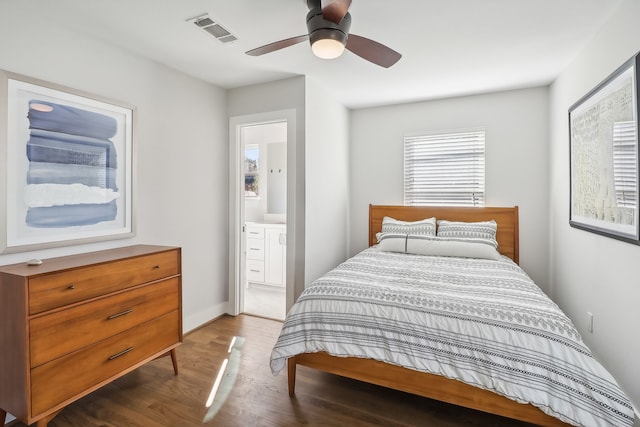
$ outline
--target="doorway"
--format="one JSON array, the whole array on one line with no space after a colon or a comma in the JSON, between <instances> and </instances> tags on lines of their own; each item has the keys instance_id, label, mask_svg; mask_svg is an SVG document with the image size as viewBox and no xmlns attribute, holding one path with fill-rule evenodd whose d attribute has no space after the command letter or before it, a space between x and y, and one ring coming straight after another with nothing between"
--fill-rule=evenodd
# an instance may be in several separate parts
<instances>
[{"instance_id":1,"label":"doorway","mask_svg":"<svg viewBox=\"0 0 640 427\"><path fill-rule=\"evenodd\" d=\"M295 109L289 109L230 117L229 124L229 238L229 288L227 313L237 315L245 311L245 292L243 292L246 281L246 257L245 192L245 177L244 168L245 154L241 136L243 128L249 128L254 126L286 122L286 233L284 237L286 250L284 267L286 311L292 306L297 296L302 292L304 285L304 252L296 248L304 248L304 171L303 164L298 164L304 157L298 146L297 114Z\"/></svg>"},{"instance_id":2,"label":"doorway","mask_svg":"<svg viewBox=\"0 0 640 427\"><path fill-rule=\"evenodd\" d=\"M274 287L266 287L265 281L271 283L278 281L271 275L278 273L277 269L250 271L247 279L247 272L257 257L247 258L247 244L257 244L258 251L269 248L271 256L276 253L270 245L279 245L283 256L282 284L277 291L282 298L277 300L278 310L277 314L255 313L266 317L280 319L294 303L297 277L305 271L300 268L301 258L295 248L305 246L296 230L304 211L296 205L303 198L297 195L303 187L298 186L297 148L296 110L280 110L269 112L230 117L229 122L229 295L227 313L237 315L251 309L253 313L251 295L247 306L246 301L248 284L252 289L275 292ZM270 196L279 200L271 201L278 207L273 215L259 205L269 203L269 191L264 192L265 181L255 170L251 171L245 162L259 164L260 158L267 163L270 151L281 152L273 155L281 160L284 147L284 164L272 164L274 171L271 183L278 182L280 187L285 186L286 192L273 191ZM249 222L262 224L253 236L263 241L248 240ZM267 140L277 143L271 148L267 145L260 151L260 143ZM258 198L254 198L256 179L258 183ZM250 151L258 145L258 153ZM285 146L276 144L285 141ZM258 297L257 301L268 301ZM259 139L253 135L263 135ZM286 136L282 137L283 129Z\"/></svg>"},{"instance_id":3,"label":"doorway","mask_svg":"<svg viewBox=\"0 0 640 427\"><path fill-rule=\"evenodd\" d=\"M243 154L242 167L242 180L244 185L239 194L244 203L239 222L243 226L244 236L244 250L241 254L244 267L239 289L241 306L240 312L283 321L286 314L286 254L287 194L287 121L277 121L266 123L246 124L240 127L240 150Z\"/></svg>"}]
</instances>

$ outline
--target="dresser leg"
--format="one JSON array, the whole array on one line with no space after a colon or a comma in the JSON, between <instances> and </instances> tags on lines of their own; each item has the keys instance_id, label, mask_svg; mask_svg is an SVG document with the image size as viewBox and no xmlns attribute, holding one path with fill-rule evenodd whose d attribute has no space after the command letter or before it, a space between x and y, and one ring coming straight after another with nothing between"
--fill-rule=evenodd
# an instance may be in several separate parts
<instances>
[{"instance_id":1,"label":"dresser leg","mask_svg":"<svg viewBox=\"0 0 640 427\"><path fill-rule=\"evenodd\" d=\"M0 408L0 426L4 426L6 422L6 418L7 412L4 410Z\"/></svg>"},{"instance_id":2,"label":"dresser leg","mask_svg":"<svg viewBox=\"0 0 640 427\"><path fill-rule=\"evenodd\" d=\"M47 427L48 423L54 418L62 411L60 410L59 410L37 421L36 426L37 427Z\"/></svg>"},{"instance_id":3,"label":"dresser leg","mask_svg":"<svg viewBox=\"0 0 640 427\"><path fill-rule=\"evenodd\" d=\"M169 356L171 357L173 367L175 375L178 375L178 369L177 356L175 348L167 352L162 354L155 359L163 358Z\"/></svg>"},{"instance_id":4,"label":"dresser leg","mask_svg":"<svg viewBox=\"0 0 640 427\"><path fill-rule=\"evenodd\" d=\"M173 350L170 350L170 354L173 366L175 376L176 375L178 375L178 367L176 350L175 349L171 349Z\"/></svg>"}]
</instances>

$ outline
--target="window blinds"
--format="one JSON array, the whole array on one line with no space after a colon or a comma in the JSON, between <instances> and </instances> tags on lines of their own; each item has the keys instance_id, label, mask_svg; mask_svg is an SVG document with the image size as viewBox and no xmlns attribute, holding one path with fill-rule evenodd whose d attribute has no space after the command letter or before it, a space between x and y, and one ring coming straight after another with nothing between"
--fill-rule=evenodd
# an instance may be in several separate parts
<instances>
[{"instance_id":1,"label":"window blinds","mask_svg":"<svg viewBox=\"0 0 640 427\"><path fill-rule=\"evenodd\" d=\"M404 138L404 192L405 204L414 205L484 206L485 154L485 132L483 128L479 130L463 131L415 136L408 136Z\"/></svg>"},{"instance_id":2,"label":"window blinds","mask_svg":"<svg viewBox=\"0 0 640 427\"><path fill-rule=\"evenodd\" d=\"M638 150L636 134L636 125L634 121L626 121L622 122L615 122L613 126L613 165L614 181L616 197L618 207L636 208L637 198L637 154Z\"/></svg>"}]
</instances>

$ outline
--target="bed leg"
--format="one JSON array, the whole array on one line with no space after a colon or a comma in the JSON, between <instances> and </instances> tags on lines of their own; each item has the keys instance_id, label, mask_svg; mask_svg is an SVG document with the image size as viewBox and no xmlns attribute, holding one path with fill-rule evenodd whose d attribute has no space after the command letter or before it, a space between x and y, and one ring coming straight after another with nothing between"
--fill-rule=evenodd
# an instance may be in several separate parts
<instances>
[{"instance_id":1,"label":"bed leg","mask_svg":"<svg viewBox=\"0 0 640 427\"><path fill-rule=\"evenodd\" d=\"M288 366L288 391L290 397L294 397L295 393L296 370L296 365L295 356L289 358L287 362Z\"/></svg>"}]
</instances>

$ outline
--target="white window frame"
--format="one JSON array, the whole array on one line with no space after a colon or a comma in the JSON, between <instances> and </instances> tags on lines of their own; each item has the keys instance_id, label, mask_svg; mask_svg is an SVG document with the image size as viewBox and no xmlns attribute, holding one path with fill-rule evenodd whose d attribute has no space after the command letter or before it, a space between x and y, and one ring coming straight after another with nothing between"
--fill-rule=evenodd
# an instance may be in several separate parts
<instances>
[{"instance_id":1,"label":"white window frame","mask_svg":"<svg viewBox=\"0 0 640 427\"><path fill-rule=\"evenodd\" d=\"M258 192L255 194L247 194L245 187L245 199L253 199L260 200L260 184L259 180L260 176L260 146L257 144L246 144L244 147L244 158L243 167L244 171L243 178L246 184L246 176L253 176L258 182ZM248 165L246 154L247 150L256 150L258 153L258 157L255 171L249 170Z\"/></svg>"},{"instance_id":2,"label":"white window frame","mask_svg":"<svg viewBox=\"0 0 640 427\"><path fill-rule=\"evenodd\" d=\"M404 136L404 205L461 206L471 206L480 207L484 206L485 194L485 128L474 128L458 130L427 132Z\"/></svg>"}]
</instances>

